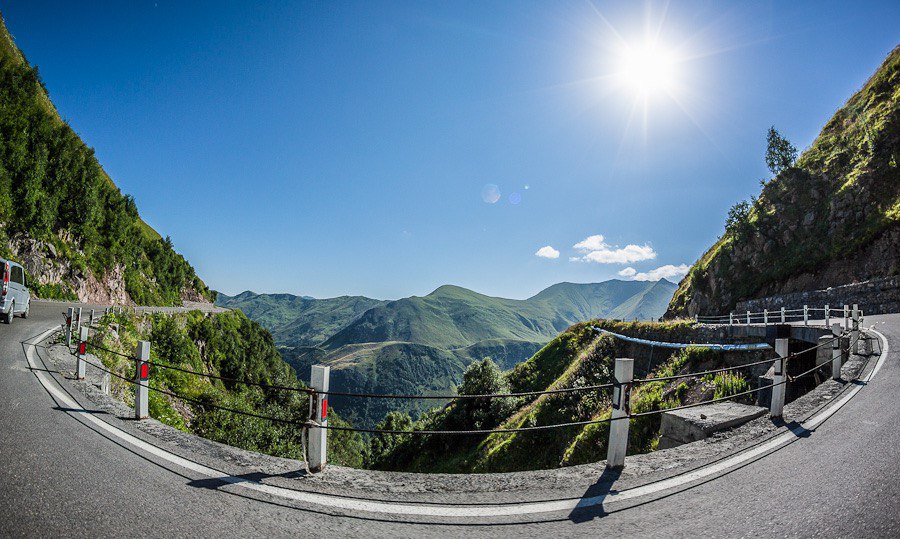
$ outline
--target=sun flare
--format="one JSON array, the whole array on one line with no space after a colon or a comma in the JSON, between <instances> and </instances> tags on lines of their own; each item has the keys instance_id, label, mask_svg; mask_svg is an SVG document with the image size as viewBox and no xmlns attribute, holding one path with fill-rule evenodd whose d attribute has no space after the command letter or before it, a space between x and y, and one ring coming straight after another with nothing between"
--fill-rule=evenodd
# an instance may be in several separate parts
<instances>
[{"instance_id":1,"label":"sun flare","mask_svg":"<svg viewBox=\"0 0 900 539\"><path fill-rule=\"evenodd\" d=\"M620 57L619 78L626 87L644 96L648 96L659 93L671 93L675 74L675 59L671 53L655 44L645 44L641 47L623 49Z\"/></svg>"}]
</instances>

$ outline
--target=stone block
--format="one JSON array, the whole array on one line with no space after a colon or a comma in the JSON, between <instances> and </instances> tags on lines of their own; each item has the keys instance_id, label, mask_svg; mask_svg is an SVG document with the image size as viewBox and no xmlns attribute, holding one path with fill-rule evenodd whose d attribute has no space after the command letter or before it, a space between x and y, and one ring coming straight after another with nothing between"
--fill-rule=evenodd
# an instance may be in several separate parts
<instances>
[{"instance_id":1,"label":"stone block","mask_svg":"<svg viewBox=\"0 0 900 539\"><path fill-rule=\"evenodd\" d=\"M736 427L769 413L767 408L726 401L680 410L664 412L661 417L659 449L665 449L707 438L714 433Z\"/></svg>"}]
</instances>

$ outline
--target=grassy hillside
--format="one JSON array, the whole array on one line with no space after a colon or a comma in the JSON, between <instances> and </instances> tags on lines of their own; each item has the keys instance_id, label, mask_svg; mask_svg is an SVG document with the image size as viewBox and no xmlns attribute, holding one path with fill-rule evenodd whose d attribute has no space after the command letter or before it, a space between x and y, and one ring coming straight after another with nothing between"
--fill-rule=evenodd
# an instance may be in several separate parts
<instances>
[{"instance_id":1,"label":"grassy hillside","mask_svg":"<svg viewBox=\"0 0 900 539\"><path fill-rule=\"evenodd\" d=\"M368 310L386 302L359 296L347 296L325 299L317 299L286 294L257 294L247 291L235 296L229 296L219 293L216 301L217 305L242 311L249 317L270 330L279 346L298 347L306 347L319 345Z\"/></svg>"},{"instance_id":2,"label":"grassy hillside","mask_svg":"<svg viewBox=\"0 0 900 539\"><path fill-rule=\"evenodd\" d=\"M322 300L285 295L258 295L250 293L220 299L218 304L238 308L273 331L286 359L305 380L310 366L317 363L328 364L333 368L332 387L338 391L385 393L434 393L453 394L467 365L489 356L505 370L530 357L547 342L572 323L618 312L623 317L654 318L660 316L675 286L665 281L659 283L612 280L594 284L559 283L526 300L513 300L487 296L456 286L443 286L428 295L386 302L357 297L347 297ZM363 426L373 426L389 409L419 414L424 408L418 403L335 399L335 405L349 418ZM334 333L320 343L311 343L330 331Z\"/></svg>"},{"instance_id":3,"label":"grassy hillside","mask_svg":"<svg viewBox=\"0 0 900 539\"><path fill-rule=\"evenodd\" d=\"M541 469L598 461L605 458L609 424L595 424L529 432L447 437L396 436L392 438L376 437L370 445L369 464L377 468L421 472L502 472ZM589 326L600 325L613 331L631 334L652 332L658 339L670 334L672 340L691 331L687 324L635 324L595 320L572 326L554 339L530 359L503 375L501 380L492 386L515 392L536 391L588 386L610 383L619 343L610 336L598 336ZM443 408L434 409L415 422L395 415L389 418L392 425L406 430L505 429L603 419L610 416L610 391L602 390L579 393L562 393L522 399L496 399L506 403L455 400ZM749 387L741 374L727 378L695 378L647 384L636 388L633 397L633 411L640 412L658 410L738 392ZM722 366L722 354L701 348L687 348L661 360L651 374L665 376ZM658 442L659 415L632 419L629 452L634 453L654 451ZM467 380L474 375L484 380L484 371L466 371Z\"/></svg>"},{"instance_id":4,"label":"grassy hillside","mask_svg":"<svg viewBox=\"0 0 900 539\"><path fill-rule=\"evenodd\" d=\"M131 355L139 339L151 341L151 361L198 372L264 384L299 388L303 386L297 379L292 368L281 359L270 333L238 311L209 315L196 311L187 314L151 316L107 315L99 321L100 329L94 333L93 342L103 348ZM150 386L187 398L180 399L155 391L148 393L151 416L173 427L241 448L291 458L302 458L300 428L218 410L209 405L218 405L276 418L295 420L308 417L308 399L304 393L272 390L192 375L177 371L151 367ZM360 467L365 449L360 437L354 433L329 431L330 461ZM130 378L133 374L133 361L105 351L92 349L108 369ZM134 385L112 377L112 393L131 405L134 400ZM337 415L329 413L331 424L346 425ZM206 404L200 405L189 400L196 400Z\"/></svg>"},{"instance_id":5,"label":"grassy hillside","mask_svg":"<svg viewBox=\"0 0 900 539\"><path fill-rule=\"evenodd\" d=\"M675 316L726 312L740 300L802 290L817 289L900 273L900 259L895 254L900 246L900 69L900 50L899 46L893 50L878 70L827 123L815 141L794 163L764 185L759 197L753 201L748 215L737 222L697 261L681 283L671 302L667 316Z\"/></svg>"},{"instance_id":6,"label":"grassy hillside","mask_svg":"<svg viewBox=\"0 0 900 539\"><path fill-rule=\"evenodd\" d=\"M36 69L31 67L16 46L4 23L0 20L0 255L21 261L28 271L34 291L39 296L91 299L107 298L113 288L123 287L129 298L140 304L180 304L183 299L199 300L213 297L189 263L174 251L171 240L162 238L140 218L133 198L120 192L99 164L92 151L60 117L52 103Z\"/></svg>"}]
</instances>

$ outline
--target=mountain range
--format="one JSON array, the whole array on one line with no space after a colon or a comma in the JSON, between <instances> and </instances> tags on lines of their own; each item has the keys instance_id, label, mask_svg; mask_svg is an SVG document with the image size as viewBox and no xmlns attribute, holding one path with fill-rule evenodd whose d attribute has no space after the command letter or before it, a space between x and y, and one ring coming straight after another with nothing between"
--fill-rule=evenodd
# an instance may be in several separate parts
<instances>
[{"instance_id":1,"label":"mountain range","mask_svg":"<svg viewBox=\"0 0 900 539\"><path fill-rule=\"evenodd\" d=\"M558 283L525 300L491 297L458 286L444 285L425 296L414 296L393 301L384 301L358 296L323 299L314 299L284 294L257 294L248 291L235 296L218 295L217 305L239 309L271 331L286 361L293 365L302 379L307 380L311 364L324 364L332 367L331 386L333 390L345 392L435 394L453 392L465 368L474 361L490 356L504 371L528 359L548 342L574 323L595 318L638 319L655 319L662 315L677 286L665 279L655 282L613 280L590 284ZM332 403L346 416L361 425L371 425L382 418L386 411L399 408L415 413L425 409L412 402L378 399L335 398Z\"/></svg>"}]
</instances>

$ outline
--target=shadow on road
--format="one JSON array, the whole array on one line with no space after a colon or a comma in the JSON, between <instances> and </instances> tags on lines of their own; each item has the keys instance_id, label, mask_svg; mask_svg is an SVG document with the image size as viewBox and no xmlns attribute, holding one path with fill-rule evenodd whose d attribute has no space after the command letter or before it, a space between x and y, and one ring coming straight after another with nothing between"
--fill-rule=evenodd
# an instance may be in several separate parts
<instances>
[{"instance_id":1,"label":"shadow on road","mask_svg":"<svg viewBox=\"0 0 900 539\"><path fill-rule=\"evenodd\" d=\"M596 482L588 488L581 497L581 500L576 508L571 511L568 518L575 523L582 523L590 521L597 518L602 518L608 514L603 506L603 499L609 494L614 491L612 487L621 475L621 470L615 470L606 468Z\"/></svg>"},{"instance_id":2,"label":"shadow on road","mask_svg":"<svg viewBox=\"0 0 900 539\"><path fill-rule=\"evenodd\" d=\"M213 490L217 490L228 485L246 482L257 483L261 483L268 478L278 477L288 479L294 479L304 477L308 474L305 470L297 470L280 474L267 474L260 472L256 472L230 476L227 478L206 478L193 480L187 483L189 486Z\"/></svg>"}]
</instances>

